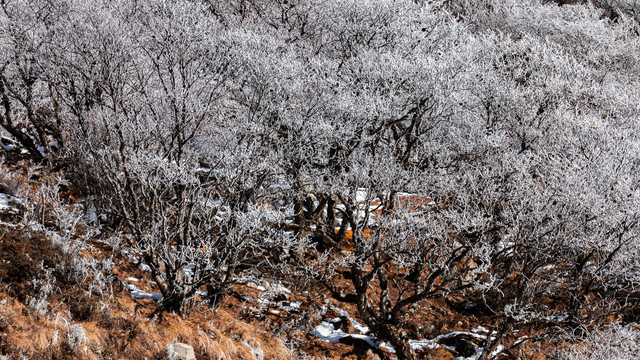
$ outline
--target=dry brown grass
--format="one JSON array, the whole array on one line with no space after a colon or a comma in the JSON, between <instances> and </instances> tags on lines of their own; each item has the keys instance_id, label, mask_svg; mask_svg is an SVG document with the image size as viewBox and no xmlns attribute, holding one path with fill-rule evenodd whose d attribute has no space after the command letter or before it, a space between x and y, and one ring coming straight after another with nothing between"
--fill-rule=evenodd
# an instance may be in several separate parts
<instances>
[{"instance_id":1,"label":"dry brown grass","mask_svg":"<svg viewBox=\"0 0 640 360\"><path fill-rule=\"evenodd\" d=\"M0 258L4 260L0 265L0 303L0 355L24 355L32 359L130 359L157 358L170 343L180 342L192 345L200 359L254 359L260 352L264 359L292 359L291 355L283 343L258 324L244 322L238 319L237 307L220 308L215 314L203 307L184 319L172 313L157 313L158 305L151 299L136 299L116 281L113 293L101 296L87 291L88 278L84 281L76 281L65 276L62 272L72 261L72 256L51 245L45 237L37 233L11 231L0 228ZM29 304L30 300L37 299L40 295L31 283L34 278L47 278L53 290L46 296L47 305L39 308ZM119 279L131 276L128 266L116 270ZM145 281L141 286L153 290Z\"/></svg>"},{"instance_id":2,"label":"dry brown grass","mask_svg":"<svg viewBox=\"0 0 640 360\"><path fill-rule=\"evenodd\" d=\"M3 304L0 308L0 355L24 355L32 359L137 359L158 357L169 344L177 342L187 343L193 346L199 359L256 359L255 351L262 354L264 359L282 360L294 358L282 341L254 324L250 324L237 319L237 315L225 309L220 310L215 314L199 314L186 318L182 318L174 314L153 315L154 304L149 303L140 305L133 299L127 299L127 294L123 293L115 298L113 306L121 308L110 315L94 315L95 320L79 322L74 321L64 312L53 311L45 315L37 314L21 302L5 293L0 293L0 300ZM73 348L67 336L73 325L80 326L84 331L84 337L77 347Z\"/></svg>"}]
</instances>

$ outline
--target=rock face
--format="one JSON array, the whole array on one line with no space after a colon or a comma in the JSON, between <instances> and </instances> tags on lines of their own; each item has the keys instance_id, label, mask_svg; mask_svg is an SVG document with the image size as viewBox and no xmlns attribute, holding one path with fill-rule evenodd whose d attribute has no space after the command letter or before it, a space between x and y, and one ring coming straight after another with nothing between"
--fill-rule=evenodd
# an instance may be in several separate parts
<instances>
[{"instance_id":1,"label":"rock face","mask_svg":"<svg viewBox=\"0 0 640 360\"><path fill-rule=\"evenodd\" d=\"M189 345L181 343L177 343L173 345L173 349L176 355L178 360L196 360L196 359L193 347Z\"/></svg>"}]
</instances>

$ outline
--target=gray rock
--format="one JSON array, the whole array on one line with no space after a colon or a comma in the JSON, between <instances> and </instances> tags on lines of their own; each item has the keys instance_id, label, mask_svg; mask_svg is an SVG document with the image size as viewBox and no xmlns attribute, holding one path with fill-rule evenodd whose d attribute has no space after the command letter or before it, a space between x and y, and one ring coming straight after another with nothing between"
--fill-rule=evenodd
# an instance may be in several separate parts
<instances>
[{"instance_id":1,"label":"gray rock","mask_svg":"<svg viewBox=\"0 0 640 360\"><path fill-rule=\"evenodd\" d=\"M177 344L173 344L173 349L176 355L178 360L196 360L196 359L193 347L189 345L181 343L175 343Z\"/></svg>"}]
</instances>

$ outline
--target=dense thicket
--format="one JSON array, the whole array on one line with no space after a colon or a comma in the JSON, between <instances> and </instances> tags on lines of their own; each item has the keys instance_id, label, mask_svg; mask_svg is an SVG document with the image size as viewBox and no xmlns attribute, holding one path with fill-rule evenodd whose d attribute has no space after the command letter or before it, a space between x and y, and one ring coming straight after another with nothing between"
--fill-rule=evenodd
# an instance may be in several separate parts
<instances>
[{"instance_id":1,"label":"dense thicket","mask_svg":"<svg viewBox=\"0 0 640 360\"><path fill-rule=\"evenodd\" d=\"M140 1L6 0L0 13L0 125L38 161L60 155L72 162L112 227L124 231L128 244L150 268L163 298L162 307L168 311L188 312L198 291L204 289L213 305L235 284L260 276L306 280L323 285L336 300L357 304L358 315L378 338L392 344L400 358L416 357L408 341L417 337L406 324L426 299L460 295L481 303L496 319L482 356L489 357L506 334L521 326L539 324L540 338L560 336L568 330L601 326L613 313L623 325L637 321L640 274L638 188L640 37L636 3L617 2L565 6L537 1L312 1L214 1L158 0Z\"/></svg>"}]
</instances>

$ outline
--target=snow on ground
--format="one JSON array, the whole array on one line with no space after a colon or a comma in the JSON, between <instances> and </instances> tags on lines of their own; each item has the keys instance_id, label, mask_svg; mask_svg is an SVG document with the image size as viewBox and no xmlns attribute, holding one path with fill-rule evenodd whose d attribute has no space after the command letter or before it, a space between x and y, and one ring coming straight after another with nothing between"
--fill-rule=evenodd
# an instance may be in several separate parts
<instances>
[{"instance_id":1,"label":"snow on ground","mask_svg":"<svg viewBox=\"0 0 640 360\"><path fill-rule=\"evenodd\" d=\"M9 195L3 194L5 193L0 193L0 211L2 211L6 209L10 209L11 208L9 204Z\"/></svg>"},{"instance_id":2,"label":"snow on ground","mask_svg":"<svg viewBox=\"0 0 640 360\"><path fill-rule=\"evenodd\" d=\"M254 298L250 296L242 296L241 299L250 302L257 303L258 307L252 306L248 306L244 305L240 306L240 308L248 310L256 316L266 311L271 314L276 315L283 315L298 312L302 302L289 302L285 301L273 302L260 297L258 298Z\"/></svg>"},{"instance_id":3,"label":"snow on ground","mask_svg":"<svg viewBox=\"0 0 640 360\"><path fill-rule=\"evenodd\" d=\"M151 271L151 268L147 265L143 263L140 263L139 268L140 270L147 271Z\"/></svg>"},{"instance_id":4,"label":"snow on ground","mask_svg":"<svg viewBox=\"0 0 640 360\"><path fill-rule=\"evenodd\" d=\"M0 213L13 214L18 214L19 210L16 206L16 204L20 204L22 202L18 198L4 193L0 193Z\"/></svg>"},{"instance_id":5,"label":"snow on ground","mask_svg":"<svg viewBox=\"0 0 640 360\"><path fill-rule=\"evenodd\" d=\"M340 340L348 337L365 340L373 349L381 349L394 354L395 350L391 345L381 341L371 336L367 335L370 331L368 327L364 326L352 318L347 311L332 307L334 311L341 315L342 318L330 319L325 318L320 325L316 326L311 333L318 338L324 341L335 343L344 342ZM414 340L409 341L410 346L415 350L432 349L440 347L446 348L452 351L456 351L455 347L439 343L443 340L460 336L469 336L481 340L487 340L487 335L480 334L477 332L488 333L489 330L481 326L472 329L472 332L460 331L456 331L440 335L432 339ZM343 320L344 318L348 319L353 327L361 333L359 334L352 334L346 333L341 329L336 329L335 324ZM454 359L458 360L477 360L484 353L484 348L477 348L475 355L468 357L459 356ZM500 344L497 349L491 354L494 356L500 354L505 348ZM495 339L492 336L491 340Z\"/></svg>"},{"instance_id":6,"label":"snow on ground","mask_svg":"<svg viewBox=\"0 0 640 360\"><path fill-rule=\"evenodd\" d=\"M484 353L484 349L482 348L479 348L475 349L476 353L472 356L468 357L464 357L460 356L455 358L455 360L475 360L479 359L482 354ZM488 358L492 358L496 356L506 349L502 345L498 345L498 346L494 352L492 352L490 357Z\"/></svg>"},{"instance_id":7,"label":"snow on ground","mask_svg":"<svg viewBox=\"0 0 640 360\"><path fill-rule=\"evenodd\" d=\"M248 302L253 302L259 304L259 308L251 306L241 306L241 308L250 310L257 313L260 313L268 309L268 312L275 315L279 315L283 311L288 314L298 312L300 307L303 304L300 302L289 302L285 301L273 302L263 298L262 297L254 298L250 296L243 296L240 298ZM278 309L271 309L272 306Z\"/></svg>"},{"instance_id":8,"label":"snow on ground","mask_svg":"<svg viewBox=\"0 0 640 360\"><path fill-rule=\"evenodd\" d=\"M471 332L489 332L489 329L486 328L482 326L479 326L472 328Z\"/></svg>"},{"instance_id":9,"label":"snow on ground","mask_svg":"<svg viewBox=\"0 0 640 360\"><path fill-rule=\"evenodd\" d=\"M380 343L379 348L388 352L394 354L396 353L394 348L390 345L385 342L381 342L383 343Z\"/></svg>"},{"instance_id":10,"label":"snow on ground","mask_svg":"<svg viewBox=\"0 0 640 360\"><path fill-rule=\"evenodd\" d=\"M302 303L300 302L290 302L290 304L281 306L282 309L289 313L299 311L299 309Z\"/></svg>"},{"instance_id":11,"label":"snow on ground","mask_svg":"<svg viewBox=\"0 0 640 360\"><path fill-rule=\"evenodd\" d=\"M1 138L0 139L0 147L4 150L10 152L8 151L12 151L16 149L16 146L14 142L7 138L3 137Z\"/></svg>"},{"instance_id":12,"label":"snow on ground","mask_svg":"<svg viewBox=\"0 0 640 360\"><path fill-rule=\"evenodd\" d=\"M477 334L473 332L458 331L454 331L446 334L440 335L433 339L433 340L437 342L446 339L462 335L466 335L477 338L477 339L482 340L484 340L488 337L485 335Z\"/></svg>"},{"instance_id":13,"label":"snow on ground","mask_svg":"<svg viewBox=\"0 0 640 360\"><path fill-rule=\"evenodd\" d=\"M377 349L379 345L377 340L373 337L361 334L349 334L339 329L336 330L334 324L328 321L324 321L312 331L313 335L324 341L335 343L341 342L342 339L347 338L359 339L364 341L368 343L372 348Z\"/></svg>"},{"instance_id":14,"label":"snow on ground","mask_svg":"<svg viewBox=\"0 0 640 360\"><path fill-rule=\"evenodd\" d=\"M161 301L163 297L161 293L155 293L145 292L137 288L135 285L123 283L127 288L135 299L142 299L151 298L157 301Z\"/></svg>"},{"instance_id":15,"label":"snow on ground","mask_svg":"<svg viewBox=\"0 0 640 360\"><path fill-rule=\"evenodd\" d=\"M323 321L322 323L315 328L312 332L313 335L324 341L335 343L339 342L341 338L345 337L347 335L344 331L340 330L341 329L336 330L333 324L327 321Z\"/></svg>"},{"instance_id":16,"label":"snow on ground","mask_svg":"<svg viewBox=\"0 0 640 360\"><path fill-rule=\"evenodd\" d=\"M348 312L344 310L342 310L336 307L333 306L330 308L342 316L349 320L352 326L363 334L367 334L371 331L370 330L369 328L361 324L350 316Z\"/></svg>"},{"instance_id":17,"label":"snow on ground","mask_svg":"<svg viewBox=\"0 0 640 360\"><path fill-rule=\"evenodd\" d=\"M370 329L351 317L347 311L346 311L333 306L330 308L342 317L331 319L326 319L311 332L315 336L324 341L335 343L339 343L342 339L346 338L359 339L364 341L370 345L374 349L382 348L394 354L395 350L390 346L382 342L371 336L367 335L370 331ZM340 329L336 329L335 325L347 319L353 327L361 333L359 334L349 334ZM323 313L327 309L323 307Z\"/></svg>"}]
</instances>

